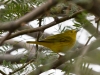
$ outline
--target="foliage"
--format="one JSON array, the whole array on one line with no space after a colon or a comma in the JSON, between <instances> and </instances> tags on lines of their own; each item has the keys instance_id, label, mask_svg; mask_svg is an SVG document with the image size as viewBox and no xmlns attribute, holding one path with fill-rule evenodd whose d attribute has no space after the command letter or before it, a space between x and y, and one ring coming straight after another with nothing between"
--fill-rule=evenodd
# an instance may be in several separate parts
<instances>
[{"instance_id":1,"label":"foliage","mask_svg":"<svg viewBox=\"0 0 100 75\"><path fill-rule=\"evenodd\" d=\"M36 55L34 57L35 59L31 61L31 60L28 59L28 54L29 56L32 52L26 49L30 46L26 44L25 45L25 41L23 46L22 44L23 42L21 41L16 44L16 41L12 42L14 43L8 42L7 44L5 41L4 45L2 45L0 50L0 54L8 55L12 55L11 53L12 52L16 50L16 51L20 51L21 49L25 50L21 52L21 55L25 54L24 55L20 60L20 61L17 62L17 57L15 57L16 61L15 63L12 63L13 60L10 62L3 60L2 65L10 70L8 75L12 75L26 74L27 71L30 75L31 70L33 72L37 70L42 66L44 67L45 71L49 70L47 69L53 65L49 65L49 67L45 67L45 65L52 63L58 59L59 61L60 57L59 54L53 52L48 49L37 45L31 49L30 50L36 49ZM75 4L71 2L66 3L62 2L63 3L58 3L56 6L51 8L51 10L45 12L44 14L35 20L36 22L38 20L39 23L38 24L40 28L42 26L41 23L44 19L46 16L46 18L51 17L53 18L55 22L58 26L58 28L57 32L61 33L66 30L71 29L79 29L83 28L90 32L90 34L93 28L91 27L91 29L88 27L92 26L93 26L91 22L87 19L88 13L89 12L84 11L78 14L74 14L79 11L80 11L81 8ZM4 8L1 8L0 11L0 22L7 22L11 21L16 20L30 12L45 3L46 0L1 0L0 3ZM55 66L57 67L52 69L59 69L63 71L66 75L69 75L76 74L75 69L75 68L79 67L80 69L80 74L83 75L94 75L98 73L89 68L89 65L94 64L98 65L99 63L100 65L99 59L100 55L100 51L95 50L95 51L88 53L81 59L83 59L80 64L76 67L75 65L77 60L78 60L78 57L75 58L68 61L59 66ZM65 17L71 17L72 20L73 18L73 26L63 26L63 24L58 25L57 23L58 19L64 18ZM44 29L43 31L36 33L26 33L26 35L31 36L36 38L37 42L42 35L46 37L51 34L43 35L45 34ZM20 32L20 31L28 29L28 26L30 29L33 28L27 25L26 26L26 27L24 26L17 31L13 32L15 33ZM2 31L0 34L7 33ZM94 35L95 32L96 34L96 31L92 34L90 35ZM15 54L18 56L19 58L19 54ZM7 51L10 51L11 49L11 51L10 53ZM98 30L98 29L95 28L95 30ZM75 15L74 16L74 17L71 16ZM26 38L25 36L24 40ZM73 52L75 50L74 48ZM68 20L70 19L65 19ZM8 52L9 54L6 53ZM41 70L40 73L42 72ZM40 20L41 19L43 20Z\"/></svg>"},{"instance_id":2,"label":"foliage","mask_svg":"<svg viewBox=\"0 0 100 75\"><path fill-rule=\"evenodd\" d=\"M17 1L13 0L12 1L10 0L6 0L8 1L4 1L4 6L3 4L4 8L1 9L0 16L1 17L0 20L1 22L5 21L3 22L8 21L10 21L15 20L22 16L26 14L33 9L30 9L34 7L33 5L33 2L29 0L30 1L26 0L27 1L21 0L22 1L18 0L15 0Z\"/></svg>"}]
</instances>

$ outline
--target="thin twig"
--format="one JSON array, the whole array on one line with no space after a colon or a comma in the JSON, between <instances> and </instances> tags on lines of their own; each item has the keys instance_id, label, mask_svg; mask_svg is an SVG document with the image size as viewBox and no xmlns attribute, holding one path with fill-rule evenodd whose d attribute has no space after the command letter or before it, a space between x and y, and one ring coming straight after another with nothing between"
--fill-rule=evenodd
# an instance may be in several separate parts
<instances>
[{"instance_id":1,"label":"thin twig","mask_svg":"<svg viewBox=\"0 0 100 75\"><path fill-rule=\"evenodd\" d=\"M37 35L37 37L36 41L39 41L39 39L41 35L40 34L40 30ZM38 55L38 44L36 44L36 58ZM39 28L40 26L41 28L42 18L37 19L39 20Z\"/></svg>"},{"instance_id":2,"label":"thin twig","mask_svg":"<svg viewBox=\"0 0 100 75\"><path fill-rule=\"evenodd\" d=\"M57 24L70 19L73 18L78 14L84 11L85 10L81 10L77 12L71 16L70 17L66 16L62 18L58 19L58 21L56 22L54 21L46 25L43 25L43 26L32 29L23 30L15 33L11 35L8 39L14 38L14 37L25 34L39 31L43 31L44 30Z\"/></svg>"},{"instance_id":3,"label":"thin twig","mask_svg":"<svg viewBox=\"0 0 100 75\"><path fill-rule=\"evenodd\" d=\"M16 47L13 47L13 48L6 51L6 52L4 53L9 54L14 51L20 48Z\"/></svg>"},{"instance_id":4,"label":"thin twig","mask_svg":"<svg viewBox=\"0 0 100 75\"><path fill-rule=\"evenodd\" d=\"M97 23L97 31L96 31L98 35L99 30L99 26L100 18L96 16L95 17L95 23Z\"/></svg>"},{"instance_id":5,"label":"thin twig","mask_svg":"<svg viewBox=\"0 0 100 75\"><path fill-rule=\"evenodd\" d=\"M6 74L2 71L0 69L0 73L3 75L8 75Z\"/></svg>"},{"instance_id":6,"label":"thin twig","mask_svg":"<svg viewBox=\"0 0 100 75\"><path fill-rule=\"evenodd\" d=\"M34 20L43 14L47 11L50 10L51 7L55 6L58 2L57 0L47 0L45 3L33 10L20 18L14 21L2 23L0 23L0 30L8 31L15 30L21 27L23 23L27 23Z\"/></svg>"},{"instance_id":7,"label":"thin twig","mask_svg":"<svg viewBox=\"0 0 100 75\"><path fill-rule=\"evenodd\" d=\"M87 45L93 36L94 35L90 36L85 45L83 46L87 46Z\"/></svg>"},{"instance_id":8,"label":"thin twig","mask_svg":"<svg viewBox=\"0 0 100 75\"><path fill-rule=\"evenodd\" d=\"M99 21L97 24L97 35L99 31Z\"/></svg>"},{"instance_id":9,"label":"thin twig","mask_svg":"<svg viewBox=\"0 0 100 75\"><path fill-rule=\"evenodd\" d=\"M35 60L30 60L30 61L21 67L12 72L11 72L7 75L11 75L21 70L34 61Z\"/></svg>"}]
</instances>

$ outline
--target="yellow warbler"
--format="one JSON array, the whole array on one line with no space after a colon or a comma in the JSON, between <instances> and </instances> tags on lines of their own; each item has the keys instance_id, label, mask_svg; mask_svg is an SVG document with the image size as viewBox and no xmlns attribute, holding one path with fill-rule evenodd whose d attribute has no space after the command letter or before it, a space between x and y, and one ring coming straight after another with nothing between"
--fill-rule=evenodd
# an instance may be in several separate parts
<instances>
[{"instance_id":1,"label":"yellow warbler","mask_svg":"<svg viewBox=\"0 0 100 75\"><path fill-rule=\"evenodd\" d=\"M63 33L51 36L47 37L47 38L40 41L27 41L27 43L33 44L37 44L42 45L48 48L57 53L60 52L65 52L73 47L76 40L76 35L77 31L75 30L70 30L63 32Z\"/></svg>"}]
</instances>

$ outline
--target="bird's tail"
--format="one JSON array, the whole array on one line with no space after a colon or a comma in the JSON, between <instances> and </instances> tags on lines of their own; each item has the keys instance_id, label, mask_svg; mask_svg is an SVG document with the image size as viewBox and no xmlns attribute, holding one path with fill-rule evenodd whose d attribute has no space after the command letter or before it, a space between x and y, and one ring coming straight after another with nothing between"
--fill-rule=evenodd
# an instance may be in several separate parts
<instances>
[{"instance_id":1,"label":"bird's tail","mask_svg":"<svg viewBox=\"0 0 100 75\"><path fill-rule=\"evenodd\" d=\"M38 44L38 42L34 41L27 41L27 43L34 44Z\"/></svg>"}]
</instances>

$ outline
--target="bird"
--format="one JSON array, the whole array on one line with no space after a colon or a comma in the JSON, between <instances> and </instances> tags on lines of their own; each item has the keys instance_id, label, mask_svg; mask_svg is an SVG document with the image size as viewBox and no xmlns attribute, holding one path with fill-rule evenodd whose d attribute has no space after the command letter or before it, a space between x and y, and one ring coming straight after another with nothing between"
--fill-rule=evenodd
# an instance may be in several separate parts
<instances>
[{"instance_id":1,"label":"bird","mask_svg":"<svg viewBox=\"0 0 100 75\"><path fill-rule=\"evenodd\" d=\"M74 45L76 40L76 38L77 30L73 29L71 30L66 30L65 32L58 34L50 36L49 36L46 38L39 41L27 41L27 43L32 44L36 44L44 46L48 48L54 52L57 53L61 52L64 53L71 49Z\"/></svg>"}]
</instances>

